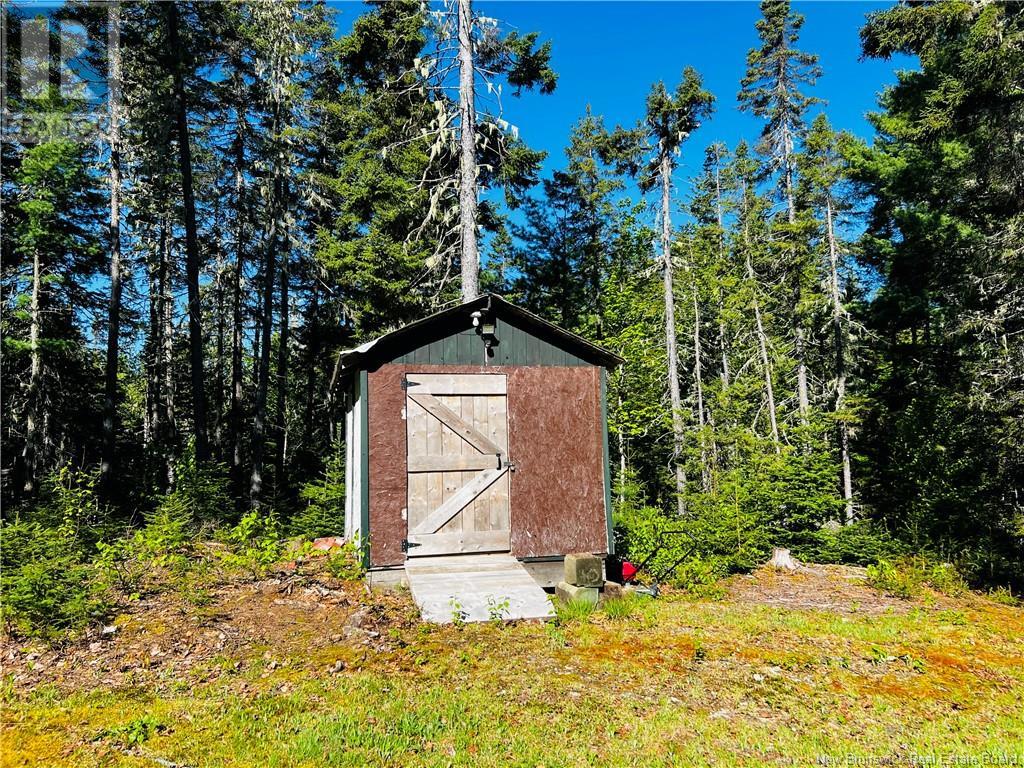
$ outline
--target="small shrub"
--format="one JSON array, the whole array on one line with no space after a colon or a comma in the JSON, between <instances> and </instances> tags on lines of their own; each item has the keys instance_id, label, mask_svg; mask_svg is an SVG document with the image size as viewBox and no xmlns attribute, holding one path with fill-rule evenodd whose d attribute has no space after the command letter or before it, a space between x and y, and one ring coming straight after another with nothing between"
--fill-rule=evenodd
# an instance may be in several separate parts
<instances>
[{"instance_id":1,"label":"small shrub","mask_svg":"<svg viewBox=\"0 0 1024 768\"><path fill-rule=\"evenodd\" d=\"M726 575L726 566L722 561L714 558L705 559L695 558L680 565L675 572L671 584L686 591L693 596L704 599L720 599L724 597L725 591L718 583L720 579Z\"/></svg>"},{"instance_id":2,"label":"small shrub","mask_svg":"<svg viewBox=\"0 0 1024 768\"><path fill-rule=\"evenodd\" d=\"M499 601L492 596L488 596L487 601L489 622L496 624L502 623L509 614L510 602L508 598Z\"/></svg>"},{"instance_id":3,"label":"small shrub","mask_svg":"<svg viewBox=\"0 0 1024 768\"><path fill-rule=\"evenodd\" d=\"M130 543L122 553L128 558L137 557L147 565L163 568L182 568L186 565L193 533L193 520L188 504L174 492L162 498L155 510L145 515L145 525L131 537Z\"/></svg>"},{"instance_id":4,"label":"small shrub","mask_svg":"<svg viewBox=\"0 0 1024 768\"><path fill-rule=\"evenodd\" d=\"M616 511L616 552L636 564L643 564L646 577L673 583L692 580L687 575L679 576L691 561L712 562L719 577L731 572L749 570L764 560L767 550L765 531L755 516L736 505L695 497L688 500L690 512L686 518L666 514L652 507L623 507Z\"/></svg>"},{"instance_id":5,"label":"small shrub","mask_svg":"<svg viewBox=\"0 0 1024 768\"><path fill-rule=\"evenodd\" d=\"M88 551L98 541L109 535L111 527L109 510L100 503L97 491L98 473L81 471L65 466L54 471L43 481L41 501L33 516L35 520L59 528L62 535L74 541L83 552Z\"/></svg>"},{"instance_id":6,"label":"small shrub","mask_svg":"<svg viewBox=\"0 0 1024 768\"><path fill-rule=\"evenodd\" d=\"M100 619L110 608L105 586L89 563L86 555L109 527L109 514L97 499L95 475L64 467L54 472L44 480L39 503L34 507L17 511L14 521L5 523L0 531L0 591L2 595L0 614L5 625L18 635L53 639L68 631L77 631L91 621Z\"/></svg>"},{"instance_id":7,"label":"small shrub","mask_svg":"<svg viewBox=\"0 0 1024 768\"><path fill-rule=\"evenodd\" d=\"M1000 586L989 591L987 595L989 599L997 603L1014 607L1021 606L1021 601L1018 597L1014 596L1011 589L1005 586Z\"/></svg>"},{"instance_id":8,"label":"small shrub","mask_svg":"<svg viewBox=\"0 0 1024 768\"><path fill-rule=\"evenodd\" d=\"M909 556L894 560L882 559L867 568L867 581L877 589L899 598L906 599L918 596L925 586L945 594L957 596L967 591L967 585L955 566L949 563L939 563L931 561L922 556Z\"/></svg>"},{"instance_id":9,"label":"small shrub","mask_svg":"<svg viewBox=\"0 0 1024 768\"><path fill-rule=\"evenodd\" d=\"M95 738L109 741L124 748L129 748L137 746L147 741L154 733L165 730L166 726L151 716L146 715L101 731Z\"/></svg>"},{"instance_id":10,"label":"small shrub","mask_svg":"<svg viewBox=\"0 0 1024 768\"><path fill-rule=\"evenodd\" d=\"M875 564L867 567L867 582L877 589L893 596L903 599L909 599L919 594L924 581L924 575L919 569L907 567L882 558Z\"/></svg>"},{"instance_id":11,"label":"small shrub","mask_svg":"<svg viewBox=\"0 0 1024 768\"><path fill-rule=\"evenodd\" d=\"M137 556L131 537L124 537L108 542L97 542L97 555L92 559L98 577L107 589L118 592L134 600L140 596L144 582L149 571L149 565Z\"/></svg>"},{"instance_id":12,"label":"small shrub","mask_svg":"<svg viewBox=\"0 0 1024 768\"><path fill-rule=\"evenodd\" d=\"M876 563L881 559L895 559L901 554L901 545L893 539L888 533L865 520L842 526L827 526L806 533L803 538L793 543L793 553L797 557L808 562L845 564L866 566Z\"/></svg>"},{"instance_id":13,"label":"small shrub","mask_svg":"<svg viewBox=\"0 0 1024 768\"><path fill-rule=\"evenodd\" d=\"M966 615L961 611L956 611L946 610L944 611L940 611L935 614L935 618L941 622L955 626L966 626L968 622Z\"/></svg>"},{"instance_id":14,"label":"small shrub","mask_svg":"<svg viewBox=\"0 0 1024 768\"><path fill-rule=\"evenodd\" d=\"M700 663L706 660L708 655L706 649L699 640L695 642L693 654L693 660L698 663Z\"/></svg>"},{"instance_id":15,"label":"small shrub","mask_svg":"<svg viewBox=\"0 0 1024 768\"><path fill-rule=\"evenodd\" d=\"M289 531L292 535L310 539L323 536L340 535L344 532L345 474L344 443L338 441L333 445L321 478L315 482L305 484L300 491L300 498L307 503L305 508L299 510L289 521Z\"/></svg>"},{"instance_id":16,"label":"small shrub","mask_svg":"<svg viewBox=\"0 0 1024 768\"><path fill-rule=\"evenodd\" d=\"M966 583L957 568L950 563L935 563L928 569L927 580L928 584L937 591L950 596L959 596L966 592L968 588Z\"/></svg>"},{"instance_id":17,"label":"small shrub","mask_svg":"<svg viewBox=\"0 0 1024 768\"><path fill-rule=\"evenodd\" d=\"M456 597L452 596L449 602L449 606L451 610L451 616L453 624L458 628L462 628L466 623L469 617L469 613L464 608L460 601Z\"/></svg>"},{"instance_id":18,"label":"small shrub","mask_svg":"<svg viewBox=\"0 0 1024 768\"><path fill-rule=\"evenodd\" d=\"M255 510L243 515L238 524L227 530L224 538L230 550L220 556L228 566L246 569L256 576L265 573L268 567L279 560L281 552L281 532L277 517L273 512L265 513Z\"/></svg>"},{"instance_id":19,"label":"small shrub","mask_svg":"<svg viewBox=\"0 0 1024 768\"><path fill-rule=\"evenodd\" d=\"M74 631L103 616L109 607L102 589L96 582L95 573L83 559L80 552L62 529L45 527L35 523L16 523L3 526L3 561L0 579L3 594L2 613L4 623L18 635L52 639L67 631Z\"/></svg>"},{"instance_id":20,"label":"small shrub","mask_svg":"<svg viewBox=\"0 0 1024 768\"><path fill-rule=\"evenodd\" d=\"M224 519L226 513L234 510L234 502L230 493L230 482L227 469L223 464L213 462L197 463L195 457L194 446L190 443L182 456L175 464L175 476L174 489L163 497L162 503L169 503L190 520L198 524L211 524Z\"/></svg>"},{"instance_id":21,"label":"small shrub","mask_svg":"<svg viewBox=\"0 0 1024 768\"><path fill-rule=\"evenodd\" d=\"M346 542L340 550L329 555L326 560L326 568L333 577L347 581L358 581L364 576L365 572L359 550L354 542Z\"/></svg>"},{"instance_id":22,"label":"small shrub","mask_svg":"<svg viewBox=\"0 0 1024 768\"><path fill-rule=\"evenodd\" d=\"M872 646L867 661L873 665L878 666L884 665L896 660L897 657L890 654L885 650L876 646Z\"/></svg>"},{"instance_id":23,"label":"small shrub","mask_svg":"<svg viewBox=\"0 0 1024 768\"><path fill-rule=\"evenodd\" d=\"M213 580L209 561L205 560L194 560L187 569L177 574L169 586L178 593L184 602L196 609L205 609L214 603Z\"/></svg>"}]
</instances>

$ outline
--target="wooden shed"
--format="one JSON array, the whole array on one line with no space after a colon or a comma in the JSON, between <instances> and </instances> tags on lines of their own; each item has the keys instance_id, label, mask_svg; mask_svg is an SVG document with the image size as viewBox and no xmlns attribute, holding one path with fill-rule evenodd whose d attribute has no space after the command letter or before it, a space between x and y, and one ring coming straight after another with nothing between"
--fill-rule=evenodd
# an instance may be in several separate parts
<instances>
[{"instance_id":1,"label":"wooden shed","mask_svg":"<svg viewBox=\"0 0 1024 768\"><path fill-rule=\"evenodd\" d=\"M494 295L486 295L437 313L340 354L334 379L345 397L347 446L346 536L367 543L365 558L371 573L405 566L407 560L423 556L506 553L522 562L559 561L570 552L608 553L612 549L605 380L607 370L622 362L619 357Z\"/></svg>"}]
</instances>

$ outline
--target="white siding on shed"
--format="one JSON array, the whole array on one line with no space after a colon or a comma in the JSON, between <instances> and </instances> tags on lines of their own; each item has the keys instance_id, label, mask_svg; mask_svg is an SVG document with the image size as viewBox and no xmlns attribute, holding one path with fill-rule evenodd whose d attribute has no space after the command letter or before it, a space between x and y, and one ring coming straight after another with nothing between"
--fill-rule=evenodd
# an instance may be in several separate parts
<instances>
[{"instance_id":1,"label":"white siding on shed","mask_svg":"<svg viewBox=\"0 0 1024 768\"><path fill-rule=\"evenodd\" d=\"M362 453L361 448L363 431L366 427L362 418L361 398L365 396L355 385L355 395L346 413L346 466L345 489L345 537L350 541L361 541L363 535L362 526L362 485L366 468L362 466Z\"/></svg>"}]
</instances>

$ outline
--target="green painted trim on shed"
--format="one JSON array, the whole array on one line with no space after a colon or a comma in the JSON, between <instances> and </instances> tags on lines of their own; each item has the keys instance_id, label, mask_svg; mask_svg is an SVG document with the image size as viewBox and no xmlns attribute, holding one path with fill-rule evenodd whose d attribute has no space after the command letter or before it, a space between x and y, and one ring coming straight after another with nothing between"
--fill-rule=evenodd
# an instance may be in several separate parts
<instances>
[{"instance_id":1,"label":"green painted trim on shed","mask_svg":"<svg viewBox=\"0 0 1024 768\"><path fill-rule=\"evenodd\" d=\"M360 427L359 433L360 445L360 467L361 471L360 486L361 502L360 506L361 524L361 555L364 568L370 568L370 549L369 545L370 529L369 500L369 455L368 395L368 374L367 370L361 370L358 377L358 399L360 411L359 415Z\"/></svg>"},{"instance_id":2,"label":"green painted trim on shed","mask_svg":"<svg viewBox=\"0 0 1024 768\"><path fill-rule=\"evenodd\" d=\"M539 337L505 319L499 318L495 322L495 333L498 343L492 347L493 355L487 355L484 341L471 326L463 329L454 329L439 338L425 338L420 345L387 361L399 364L528 366L586 366L591 364L554 343Z\"/></svg>"},{"instance_id":3,"label":"green painted trim on shed","mask_svg":"<svg viewBox=\"0 0 1024 768\"><path fill-rule=\"evenodd\" d=\"M602 445L603 455L604 479L604 498L607 530L608 554L614 554L614 538L612 514L610 461L608 423L607 392L607 372L603 367L600 372Z\"/></svg>"}]
</instances>

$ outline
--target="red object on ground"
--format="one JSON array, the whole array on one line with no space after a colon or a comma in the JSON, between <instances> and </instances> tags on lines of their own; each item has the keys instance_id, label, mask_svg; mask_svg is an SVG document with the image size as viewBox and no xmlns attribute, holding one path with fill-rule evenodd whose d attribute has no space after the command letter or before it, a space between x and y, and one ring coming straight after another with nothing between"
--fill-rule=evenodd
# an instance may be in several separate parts
<instances>
[{"instance_id":1,"label":"red object on ground","mask_svg":"<svg viewBox=\"0 0 1024 768\"><path fill-rule=\"evenodd\" d=\"M622 561L622 575L623 583L627 583L632 581L637 573L637 569L630 561Z\"/></svg>"},{"instance_id":2,"label":"red object on ground","mask_svg":"<svg viewBox=\"0 0 1024 768\"><path fill-rule=\"evenodd\" d=\"M329 551L334 548L339 548L343 547L345 543L345 538L338 536L329 536L315 539L312 543L312 549L324 551Z\"/></svg>"}]
</instances>

